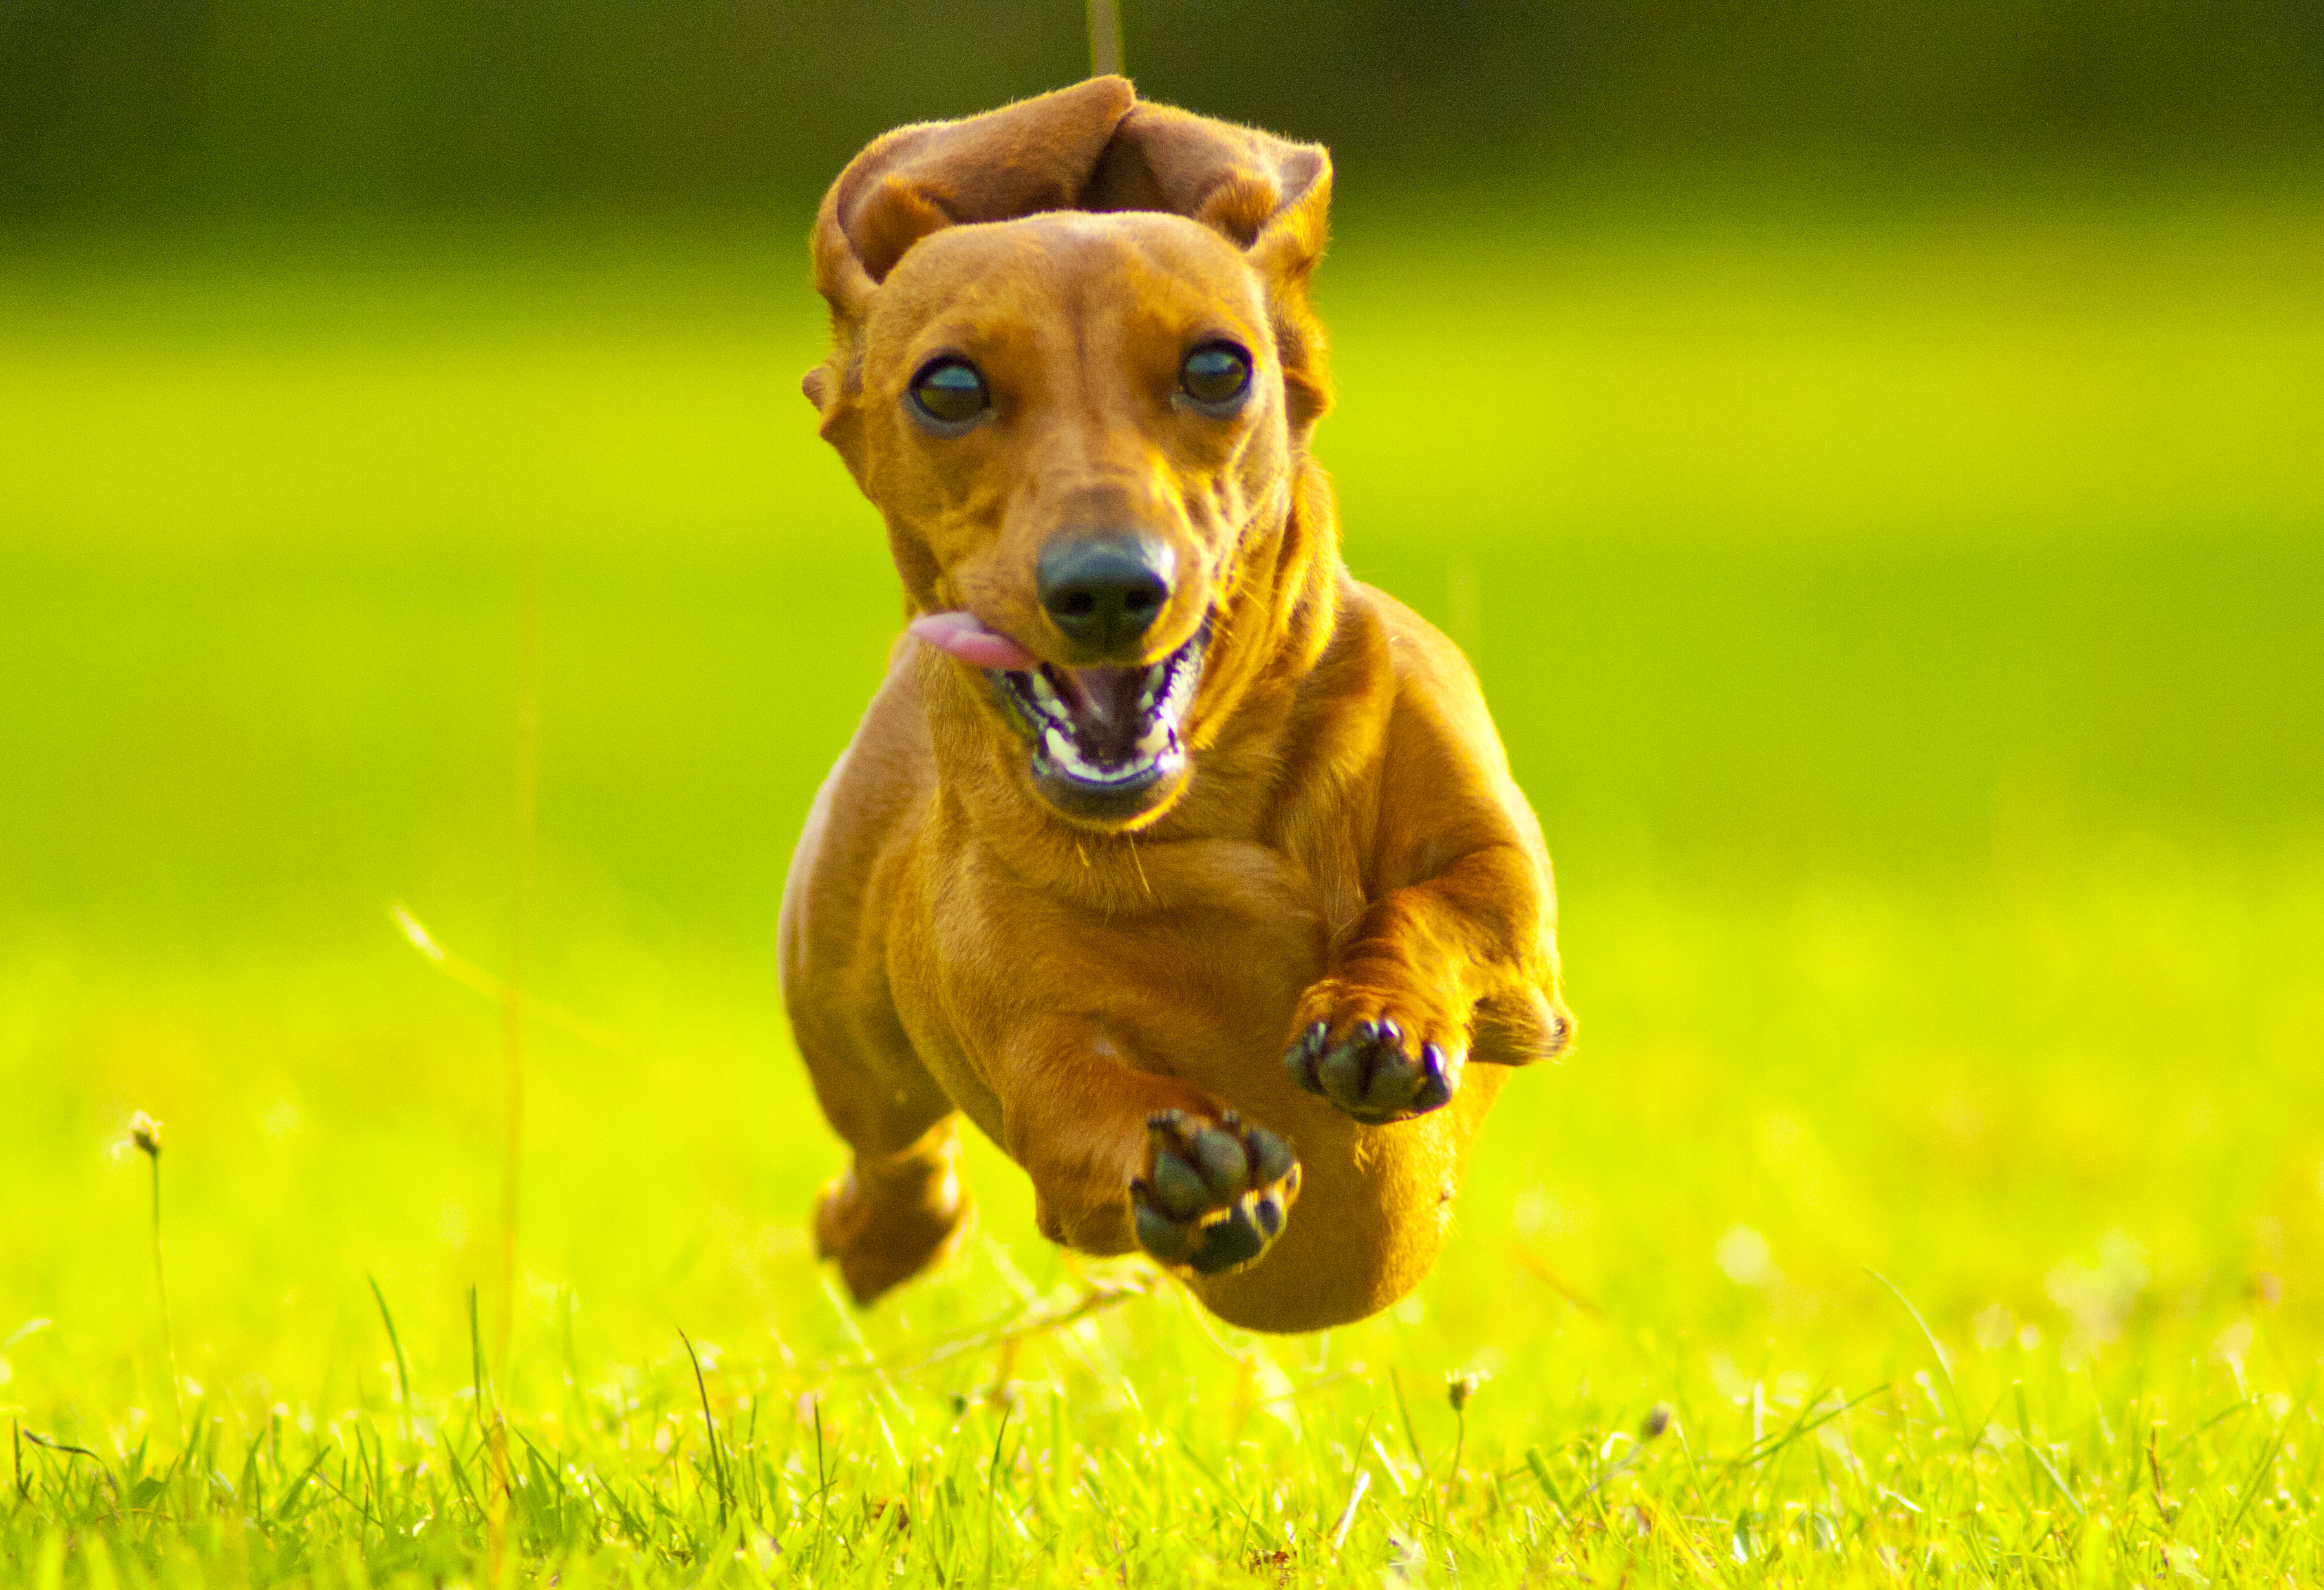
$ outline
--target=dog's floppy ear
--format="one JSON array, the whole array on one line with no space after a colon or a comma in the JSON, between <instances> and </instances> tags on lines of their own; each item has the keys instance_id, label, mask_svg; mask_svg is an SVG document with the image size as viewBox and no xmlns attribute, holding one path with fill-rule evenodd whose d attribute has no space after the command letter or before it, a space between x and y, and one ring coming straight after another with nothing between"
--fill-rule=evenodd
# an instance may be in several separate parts
<instances>
[{"instance_id":1,"label":"dog's floppy ear","mask_svg":"<svg viewBox=\"0 0 2324 1590\"><path fill-rule=\"evenodd\" d=\"M1136 99L1131 84L1120 77L1102 77L963 120L910 125L881 136L851 162L826 195L816 221L814 246L817 286L839 314L852 314L915 242L945 226L1014 218L1041 211L1078 208L1088 177Z\"/></svg>"},{"instance_id":2,"label":"dog's floppy ear","mask_svg":"<svg viewBox=\"0 0 2324 1590\"><path fill-rule=\"evenodd\" d=\"M1097 163L1079 206L1091 210L1161 210L1188 217L1221 233L1244 251L1267 282L1295 430L1303 435L1328 403L1321 327L1309 302L1306 285L1324 247L1332 176L1330 157L1323 146L1292 142L1265 133L1158 105L1140 102L1128 111Z\"/></svg>"}]
</instances>

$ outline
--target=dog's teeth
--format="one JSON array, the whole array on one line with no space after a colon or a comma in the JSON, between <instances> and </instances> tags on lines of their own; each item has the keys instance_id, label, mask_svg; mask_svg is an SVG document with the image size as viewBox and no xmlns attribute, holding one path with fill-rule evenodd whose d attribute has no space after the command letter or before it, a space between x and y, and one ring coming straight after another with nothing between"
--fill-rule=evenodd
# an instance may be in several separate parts
<instances>
[{"instance_id":1,"label":"dog's teeth","mask_svg":"<svg viewBox=\"0 0 2324 1590\"><path fill-rule=\"evenodd\" d=\"M1204 648L1202 636L1159 662L1148 666L1140 679L1136 719L1139 735L1120 762L1101 763L1083 745L1079 713L1069 705L1061 687L1042 670L1001 674L999 678L1035 730L1038 759L1051 772L1086 786L1105 789L1136 784L1155 777L1165 765L1185 754L1177 730L1196 690Z\"/></svg>"},{"instance_id":2,"label":"dog's teeth","mask_svg":"<svg viewBox=\"0 0 2324 1590\"><path fill-rule=\"evenodd\" d=\"M1191 697L1197 670L1190 666L1173 667L1169 681L1157 708L1157 716L1174 721L1182 717Z\"/></svg>"},{"instance_id":3,"label":"dog's teeth","mask_svg":"<svg viewBox=\"0 0 2324 1590\"><path fill-rule=\"evenodd\" d=\"M1156 727L1182 719L1189 702L1197 676L1198 643L1192 643L1150 669L1147 687L1140 698L1139 714L1141 720L1150 719ZM1141 742L1141 749L1154 738L1151 727Z\"/></svg>"},{"instance_id":4,"label":"dog's teeth","mask_svg":"<svg viewBox=\"0 0 2324 1590\"><path fill-rule=\"evenodd\" d=\"M1184 671L1182 666L1185 654L1184 649L1148 669L1139 699L1139 711L1142 716L1157 711L1167 699Z\"/></svg>"}]
</instances>

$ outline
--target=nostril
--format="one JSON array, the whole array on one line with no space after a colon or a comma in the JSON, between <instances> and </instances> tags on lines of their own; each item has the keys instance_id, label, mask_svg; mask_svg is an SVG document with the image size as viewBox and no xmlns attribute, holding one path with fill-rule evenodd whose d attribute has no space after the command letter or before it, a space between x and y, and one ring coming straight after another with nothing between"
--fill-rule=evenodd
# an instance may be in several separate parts
<instances>
[{"instance_id":1,"label":"nostril","mask_svg":"<svg viewBox=\"0 0 2324 1590\"><path fill-rule=\"evenodd\" d=\"M1037 574L1038 600L1061 632L1079 645L1103 652L1129 649L1154 623L1170 597L1169 572L1173 562L1169 550L1141 538L1107 538L1051 545L1042 552Z\"/></svg>"}]
</instances>

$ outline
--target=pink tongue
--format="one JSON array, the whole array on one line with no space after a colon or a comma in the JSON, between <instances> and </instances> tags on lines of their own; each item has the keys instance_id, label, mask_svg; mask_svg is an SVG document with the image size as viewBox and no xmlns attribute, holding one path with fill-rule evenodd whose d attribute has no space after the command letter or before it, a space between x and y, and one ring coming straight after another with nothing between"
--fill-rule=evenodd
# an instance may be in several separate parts
<instances>
[{"instance_id":1,"label":"pink tongue","mask_svg":"<svg viewBox=\"0 0 2324 1590\"><path fill-rule=\"evenodd\" d=\"M926 614L908 624L908 633L948 654L979 667L1010 671L1028 671L1037 667L1038 660L1006 636L986 630L973 615L962 610Z\"/></svg>"}]
</instances>

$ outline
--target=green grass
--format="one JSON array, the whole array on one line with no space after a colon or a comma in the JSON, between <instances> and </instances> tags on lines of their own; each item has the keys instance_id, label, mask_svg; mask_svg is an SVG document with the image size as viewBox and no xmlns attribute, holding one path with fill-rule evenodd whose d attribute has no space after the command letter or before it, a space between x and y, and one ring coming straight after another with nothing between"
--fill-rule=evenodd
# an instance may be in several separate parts
<instances>
[{"instance_id":1,"label":"green grass","mask_svg":"<svg viewBox=\"0 0 2324 1590\"><path fill-rule=\"evenodd\" d=\"M0 271L0 1581L37 1586L548 1580L567 1584L2313 1583L2323 1577L2324 679L2313 610L2324 582L2324 219L2309 208L2150 208L1724 224L1607 219L1480 236L1419 213L1351 213L1323 282L1342 401L1322 431L1358 570L1415 601L1471 651L1558 859L1579 1055L1513 1082L1480 1148L1447 1257L1416 1296L1373 1322L1305 1339L1223 1330L1134 1265L1076 1263L1038 1239L1021 1174L977 1144L981 1231L956 1264L866 1316L841 1308L808 1253L801 1217L840 1158L788 1054L772 975L773 906L805 802L866 698L897 611L878 533L795 394L819 329L789 238L18 254ZM505 960L518 555L526 534L545 547L540 796L530 983L595 1033L533 1025L512 1350L497 1363L502 1099L497 1008L414 953L391 902L489 971ZM136 1109L163 1119L164 1332L144 1160L120 1147Z\"/></svg>"}]
</instances>

